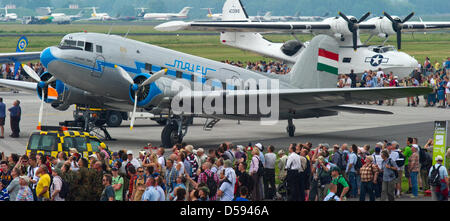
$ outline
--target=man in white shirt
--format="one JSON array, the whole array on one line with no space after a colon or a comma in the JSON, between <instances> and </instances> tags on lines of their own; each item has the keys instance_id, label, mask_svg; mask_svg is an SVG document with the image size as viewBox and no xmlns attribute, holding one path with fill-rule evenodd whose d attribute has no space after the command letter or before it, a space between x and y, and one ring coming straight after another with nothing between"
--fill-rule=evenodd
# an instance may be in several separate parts
<instances>
[{"instance_id":1,"label":"man in white shirt","mask_svg":"<svg viewBox=\"0 0 450 221\"><path fill-rule=\"evenodd\" d=\"M159 148L157 152L158 162L162 167L163 168L165 168L165 163L164 152L165 152L164 148Z\"/></svg>"},{"instance_id":2,"label":"man in white shirt","mask_svg":"<svg viewBox=\"0 0 450 221\"><path fill-rule=\"evenodd\" d=\"M140 167L141 166L138 160L134 158L133 157L133 152L130 150L128 150L127 153L127 163L126 161L125 166L129 163L130 163L136 168Z\"/></svg>"},{"instance_id":3,"label":"man in white shirt","mask_svg":"<svg viewBox=\"0 0 450 221\"><path fill-rule=\"evenodd\" d=\"M287 176L288 192L289 192L288 196L288 200L291 201L299 201L300 195L300 182L299 171L301 168L301 163L300 156L296 153L295 152L295 146L291 145L289 148L289 153L288 159L286 165L287 172Z\"/></svg>"},{"instance_id":4,"label":"man in white shirt","mask_svg":"<svg viewBox=\"0 0 450 221\"><path fill-rule=\"evenodd\" d=\"M275 148L271 145L269 145L268 149L268 153L265 154L264 175L264 187L265 195L266 199L273 199L276 188L275 185L275 167L276 155L274 152ZM270 191L269 188L269 183L270 185Z\"/></svg>"},{"instance_id":5,"label":"man in white shirt","mask_svg":"<svg viewBox=\"0 0 450 221\"><path fill-rule=\"evenodd\" d=\"M351 88L352 81L350 77L347 75L345 75L345 83L344 88Z\"/></svg>"}]
</instances>

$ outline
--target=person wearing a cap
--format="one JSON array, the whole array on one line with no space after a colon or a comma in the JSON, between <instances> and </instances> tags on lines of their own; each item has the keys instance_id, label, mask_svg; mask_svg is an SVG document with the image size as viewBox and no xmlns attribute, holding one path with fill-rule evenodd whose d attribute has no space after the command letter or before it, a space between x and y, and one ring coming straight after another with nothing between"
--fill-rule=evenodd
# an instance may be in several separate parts
<instances>
[{"instance_id":1,"label":"person wearing a cap","mask_svg":"<svg viewBox=\"0 0 450 221\"><path fill-rule=\"evenodd\" d=\"M340 169L337 167L332 167L331 169L331 173L332 179L331 184L338 186L336 187L340 187L342 188L337 188L336 193L337 196L339 197L340 201L345 201L346 199L346 195L349 190L349 185L345 178L340 174ZM327 195L330 193L329 191Z\"/></svg>"},{"instance_id":2,"label":"person wearing a cap","mask_svg":"<svg viewBox=\"0 0 450 221\"><path fill-rule=\"evenodd\" d=\"M133 152L130 150L128 150L127 153L127 160L125 164L125 165L129 165L127 164L130 163L136 168L140 167L141 166L139 162L136 158L133 157Z\"/></svg>"},{"instance_id":3,"label":"person wearing a cap","mask_svg":"<svg viewBox=\"0 0 450 221\"><path fill-rule=\"evenodd\" d=\"M434 168L438 169L439 173L439 177L441 180L441 186L431 186L432 194L432 200L434 201L438 201L447 200L448 198L448 174L447 170L443 164L443 157L439 155L435 158L436 164L434 165L430 168L428 176L431 177L432 172ZM447 194L443 194L443 190L444 191L447 190Z\"/></svg>"},{"instance_id":4,"label":"person wearing a cap","mask_svg":"<svg viewBox=\"0 0 450 221\"><path fill-rule=\"evenodd\" d=\"M34 201L33 193L29 185L30 178L27 176L20 176L19 179L20 188L18 193L17 196L16 201Z\"/></svg>"}]
</instances>

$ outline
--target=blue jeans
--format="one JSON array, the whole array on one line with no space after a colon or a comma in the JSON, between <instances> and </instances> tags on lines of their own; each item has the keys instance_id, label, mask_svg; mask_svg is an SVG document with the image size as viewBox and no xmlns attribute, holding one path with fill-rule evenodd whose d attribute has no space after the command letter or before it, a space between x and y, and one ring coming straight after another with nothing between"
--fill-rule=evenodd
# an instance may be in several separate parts
<instances>
[{"instance_id":1,"label":"blue jeans","mask_svg":"<svg viewBox=\"0 0 450 221\"><path fill-rule=\"evenodd\" d=\"M411 178L412 190L412 194L417 197L418 195L418 172L411 172L410 174Z\"/></svg>"},{"instance_id":2,"label":"blue jeans","mask_svg":"<svg viewBox=\"0 0 450 221\"><path fill-rule=\"evenodd\" d=\"M349 182L350 182L351 190L350 197L354 198L357 197L358 190L357 187L357 182L356 173L354 172L348 172Z\"/></svg>"},{"instance_id":3,"label":"blue jeans","mask_svg":"<svg viewBox=\"0 0 450 221\"><path fill-rule=\"evenodd\" d=\"M375 201L374 187L374 183L372 182L361 182L360 199L360 201L365 201L366 196L366 192L369 195L370 201Z\"/></svg>"}]
</instances>

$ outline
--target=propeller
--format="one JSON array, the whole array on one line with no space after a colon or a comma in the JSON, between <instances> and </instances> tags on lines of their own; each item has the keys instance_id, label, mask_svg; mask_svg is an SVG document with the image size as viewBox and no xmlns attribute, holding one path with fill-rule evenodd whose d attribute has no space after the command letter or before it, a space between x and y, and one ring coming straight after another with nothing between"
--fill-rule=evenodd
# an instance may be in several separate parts
<instances>
[{"instance_id":1,"label":"propeller","mask_svg":"<svg viewBox=\"0 0 450 221\"><path fill-rule=\"evenodd\" d=\"M48 81L43 81L40 77L33 69L28 66L24 64L22 64L22 66L27 74L32 78L38 82L40 82L38 84L42 89L41 103L40 106L39 115L38 126L41 126L42 122L43 110L44 103L44 99L45 91L48 90L48 85L53 82L57 80L53 75L50 79L46 80Z\"/></svg>"},{"instance_id":2,"label":"propeller","mask_svg":"<svg viewBox=\"0 0 450 221\"><path fill-rule=\"evenodd\" d=\"M364 15L358 20L354 19L356 18L351 18L349 19L346 15L341 12L337 13L348 23L348 27L349 29L352 34L353 48L356 52L357 48L357 40L358 40L357 36L357 32L359 27L359 23L363 22L363 21L369 17L371 13L369 12Z\"/></svg>"},{"instance_id":3,"label":"propeller","mask_svg":"<svg viewBox=\"0 0 450 221\"><path fill-rule=\"evenodd\" d=\"M402 20L399 18L393 19L388 13L384 12L383 13L392 23L393 30L396 32L397 36L397 48L400 49L401 49L401 35L403 27L403 23L407 22L409 20L413 17L415 13L413 12L411 13L406 17Z\"/></svg>"},{"instance_id":4,"label":"propeller","mask_svg":"<svg viewBox=\"0 0 450 221\"><path fill-rule=\"evenodd\" d=\"M139 84L134 83L134 81L128 73L122 67L115 65L115 67L119 72L123 79L130 83L131 87L131 88L135 93L134 105L131 120L130 126L130 130L132 130L134 125L135 119L135 115L137 106L138 98L138 93L143 87L148 85L154 82L164 75L167 71L167 69L164 69L157 72L153 74L152 75L151 77L147 79L143 82Z\"/></svg>"}]
</instances>

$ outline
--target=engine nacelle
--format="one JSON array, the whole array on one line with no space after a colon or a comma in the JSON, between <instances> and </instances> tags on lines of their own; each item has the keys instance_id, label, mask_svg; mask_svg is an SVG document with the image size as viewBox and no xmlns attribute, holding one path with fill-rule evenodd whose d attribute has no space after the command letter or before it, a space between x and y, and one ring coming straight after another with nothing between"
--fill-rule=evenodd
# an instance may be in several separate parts
<instances>
[{"instance_id":1,"label":"engine nacelle","mask_svg":"<svg viewBox=\"0 0 450 221\"><path fill-rule=\"evenodd\" d=\"M339 17L334 17L336 18L330 18L323 21L329 21L327 22L331 27L330 31L334 34L337 33L341 34L345 36L352 35L352 33L349 28L348 24L343 18ZM348 16L348 18L352 20L356 20L357 19L353 16Z\"/></svg>"},{"instance_id":2,"label":"engine nacelle","mask_svg":"<svg viewBox=\"0 0 450 221\"><path fill-rule=\"evenodd\" d=\"M396 34L395 30L393 28L393 23L386 17L375 17L377 18L373 18L367 21L368 24L374 24L376 28L372 30L371 29L371 34L376 35L378 35L383 34L388 36ZM396 16L395 16L392 17L396 20L400 18Z\"/></svg>"},{"instance_id":3,"label":"engine nacelle","mask_svg":"<svg viewBox=\"0 0 450 221\"><path fill-rule=\"evenodd\" d=\"M50 103L52 107L58 110L63 111L67 110L71 105L76 104L81 104L83 105L100 107L103 105L97 101L96 97L91 95L87 92L69 85L65 85L62 81L56 80L48 85L47 92L42 97L42 89L43 85L39 83L37 86L37 93L40 100L44 97L44 102ZM51 78L53 76L48 72L46 72L41 75L41 80L45 81Z\"/></svg>"},{"instance_id":4,"label":"engine nacelle","mask_svg":"<svg viewBox=\"0 0 450 221\"><path fill-rule=\"evenodd\" d=\"M295 40L290 40L286 42L285 42L280 49L284 54L288 56L292 56L296 54L302 47L304 47L303 43L299 41Z\"/></svg>"},{"instance_id":5,"label":"engine nacelle","mask_svg":"<svg viewBox=\"0 0 450 221\"><path fill-rule=\"evenodd\" d=\"M135 100L135 94L137 90L137 106L148 109L154 107L158 105L160 99L164 93L164 88L167 86L163 84L158 84L156 81L148 85L138 88L137 85L139 85L152 76L147 73L141 73L134 76L134 85L130 85L129 92L130 99L134 104Z\"/></svg>"}]
</instances>

